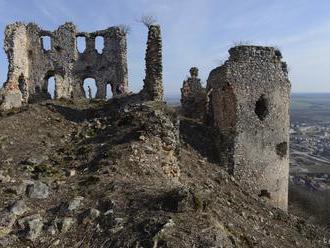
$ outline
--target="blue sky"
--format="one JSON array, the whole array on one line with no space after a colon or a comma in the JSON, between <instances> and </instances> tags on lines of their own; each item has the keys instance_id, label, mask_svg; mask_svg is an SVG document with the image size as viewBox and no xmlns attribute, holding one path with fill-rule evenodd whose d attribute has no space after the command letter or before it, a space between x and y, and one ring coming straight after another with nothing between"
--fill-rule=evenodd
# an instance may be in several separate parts
<instances>
[{"instance_id":1,"label":"blue sky","mask_svg":"<svg viewBox=\"0 0 330 248\"><path fill-rule=\"evenodd\" d=\"M274 0L270 1L260 0L119 0L0 0L0 46L3 47L4 31L6 24L16 21L35 22L45 29L53 30L66 21L73 21L81 31L92 31L123 23L132 27L128 39L128 57L130 89L135 92L141 90L144 76L144 56L147 31L145 27L136 21L143 15L151 15L155 16L162 28L163 44L164 80L166 95L178 94L183 81L188 74L189 68L193 66L199 67L201 80L206 81L209 72L228 57L227 50L236 43L244 43L275 46L281 49L284 59L289 64L290 76L294 92L330 92L330 0ZM5 52L1 48L0 55L0 85L6 80L7 68L7 62Z\"/></svg>"}]
</instances>

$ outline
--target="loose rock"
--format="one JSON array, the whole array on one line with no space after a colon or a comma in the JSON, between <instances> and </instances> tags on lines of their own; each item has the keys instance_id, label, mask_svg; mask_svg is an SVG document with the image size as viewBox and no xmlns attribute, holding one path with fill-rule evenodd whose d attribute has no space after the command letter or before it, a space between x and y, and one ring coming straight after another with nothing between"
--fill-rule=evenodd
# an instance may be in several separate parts
<instances>
[{"instance_id":1,"label":"loose rock","mask_svg":"<svg viewBox=\"0 0 330 248\"><path fill-rule=\"evenodd\" d=\"M44 199L48 198L49 194L49 187L45 184L39 181L37 181L27 186L27 195L29 198L40 199Z\"/></svg>"},{"instance_id":2,"label":"loose rock","mask_svg":"<svg viewBox=\"0 0 330 248\"><path fill-rule=\"evenodd\" d=\"M4 211L0 212L0 238L4 237L12 231L12 228L16 220L16 219L15 215L7 211Z\"/></svg>"},{"instance_id":3,"label":"loose rock","mask_svg":"<svg viewBox=\"0 0 330 248\"><path fill-rule=\"evenodd\" d=\"M42 230L43 226L42 218L39 213L34 215L28 216L19 220L18 223L20 227L23 231L23 236L25 239L33 241L37 239L39 236Z\"/></svg>"},{"instance_id":4,"label":"loose rock","mask_svg":"<svg viewBox=\"0 0 330 248\"><path fill-rule=\"evenodd\" d=\"M20 201L16 201L10 208L10 212L15 215L18 216L22 215L29 210L28 209L28 208L24 200L18 200Z\"/></svg>"}]
</instances>

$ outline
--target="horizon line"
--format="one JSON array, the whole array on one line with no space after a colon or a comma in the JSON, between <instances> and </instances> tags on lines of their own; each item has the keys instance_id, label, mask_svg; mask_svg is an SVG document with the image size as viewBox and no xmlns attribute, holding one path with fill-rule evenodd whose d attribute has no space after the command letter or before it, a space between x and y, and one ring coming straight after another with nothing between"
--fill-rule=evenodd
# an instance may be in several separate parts
<instances>
[{"instance_id":1,"label":"horizon line","mask_svg":"<svg viewBox=\"0 0 330 248\"><path fill-rule=\"evenodd\" d=\"M291 94L330 94L330 90L329 92L291 92ZM178 93L170 93L166 94L165 92L164 96L176 96L181 94L180 92Z\"/></svg>"}]
</instances>

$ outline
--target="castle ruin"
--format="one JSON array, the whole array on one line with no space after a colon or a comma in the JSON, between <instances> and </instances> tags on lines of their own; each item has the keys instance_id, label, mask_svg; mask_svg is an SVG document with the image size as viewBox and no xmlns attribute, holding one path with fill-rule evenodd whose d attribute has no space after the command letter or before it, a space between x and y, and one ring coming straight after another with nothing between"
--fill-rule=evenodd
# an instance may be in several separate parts
<instances>
[{"instance_id":1,"label":"castle ruin","mask_svg":"<svg viewBox=\"0 0 330 248\"><path fill-rule=\"evenodd\" d=\"M192 67L190 70L190 77L184 81L181 90L181 102L182 112L184 116L192 118L196 118L203 119L205 114L206 98L206 89L202 86L200 78L198 78L198 68Z\"/></svg>"},{"instance_id":2,"label":"castle ruin","mask_svg":"<svg viewBox=\"0 0 330 248\"><path fill-rule=\"evenodd\" d=\"M231 49L229 60L223 65L211 71L206 88L202 87L197 68L191 68L189 78L184 81L181 91L182 97L181 101L184 115L192 118L205 119L208 126L214 131L213 138L217 159L220 165L225 166L233 176L257 195L266 196L274 206L287 210L289 159L289 104L290 84L286 64L281 61L281 53L272 47L238 46ZM8 78L3 88L0 108L4 110L19 107L27 103L50 98L48 91L48 78L55 76L55 98L74 99L87 97L83 87L84 79L93 77L96 81L97 90L96 97L102 99L106 98L106 87L110 83L114 96L126 95L128 90L127 53L126 33L118 26L91 33L78 32L72 23L66 23L53 32L43 30L34 24L24 24L18 22L7 26L5 33L5 49L9 62ZM146 74L143 88L138 95L142 100L163 101L162 64L162 47L160 27L156 25L149 25L146 55ZM95 48L95 39L99 36L104 37L104 47L101 54ZM86 50L80 53L77 48L77 37L83 37L86 41ZM51 46L48 51L43 45L43 40L47 35L51 40Z\"/></svg>"},{"instance_id":3,"label":"castle ruin","mask_svg":"<svg viewBox=\"0 0 330 248\"><path fill-rule=\"evenodd\" d=\"M85 98L88 93L84 91L83 83L86 78L94 78L96 83L96 98L106 99L106 85L111 85L113 96L126 94L128 90L127 49L126 33L121 27L114 27L90 33L78 32L75 26L71 23L66 23L53 32L44 30L32 23L26 24L17 22L7 26L5 32L5 43L4 47L8 58L9 64L8 76L3 88L1 109L6 110L19 107L27 103L50 98L48 91L48 78L55 77L55 99L70 99ZM146 76L144 89L141 93L145 99L154 100L163 100L161 43L160 28L157 24L149 27L146 58ZM103 37L104 47L100 54L95 47L95 41L97 37ZM85 38L86 49L80 53L77 48L77 41L79 37ZM46 36L50 38L51 46L48 51L44 46L44 40Z\"/></svg>"},{"instance_id":4,"label":"castle ruin","mask_svg":"<svg viewBox=\"0 0 330 248\"><path fill-rule=\"evenodd\" d=\"M7 26L5 33L5 50L7 54L9 62L9 69L7 81L5 85L6 91L3 108L19 107L23 103L27 103L39 99L50 98L47 91L48 79L53 76L55 77L55 98L75 98L84 97L83 81L87 78L95 78L97 89L96 98L106 98L106 85L110 83L113 89L118 89L121 83L124 89L127 89L128 78L127 71L127 54L126 35L119 27L113 27L103 30L90 33L77 32L76 27L71 23L66 23L53 32L43 30L34 24L15 23ZM96 37L103 37L104 41L104 47L101 55L95 48L95 41ZM81 54L77 48L77 37L84 37L86 41L86 49ZM46 37L50 37L51 45L49 51L44 47L43 41ZM116 95L120 94L119 90L114 90L112 94Z\"/></svg>"},{"instance_id":5,"label":"castle ruin","mask_svg":"<svg viewBox=\"0 0 330 248\"><path fill-rule=\"evenodd\" d=\"M288 202L289 148L289 111L290 83L288 79L287 65L281 61L282 57L280 51L270 47L246 46L238 46L229 50L230 56L224 65L212 70L207 81L207 88L209 95L208 119L210 125L215 129L215 145L218 159L220 164L226 167L233 176L252 190L255 194L268 197L273 205L286 210Z\"/></svg>"}]
</instances>

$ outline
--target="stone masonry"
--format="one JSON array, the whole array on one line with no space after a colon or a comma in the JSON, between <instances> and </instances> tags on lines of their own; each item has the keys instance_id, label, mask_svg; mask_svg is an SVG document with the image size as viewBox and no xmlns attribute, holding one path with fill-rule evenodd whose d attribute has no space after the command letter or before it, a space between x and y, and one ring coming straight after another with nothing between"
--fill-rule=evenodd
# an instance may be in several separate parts
<instances>
[{"instance_id":1,"label":"stone masonry","mask_svg":"<svg viewBox=\"0 0 330 248\"><path fill-rule=\"evenodd\" d=\"M275 206L286 210L288 201L289 150L289 104L290 86L286 64L281 61L282 57L279 51L270 47L246 46L238 46L229 50L230 56L224 65L212 70L207 81L207 89L202 88L197 68L190 68L191 75L183 84L181 100L184 114L193 118L201 118L207 115L207 124L213 128L216 154L219 164L224 165L233 176L257 195L267 198ZM23 104L43 99L49 99L48 86L48 78L55 76L55 98L81 98L87 96L82 85L85 78L95 78L97 89L96 98L106 98L106 86L110 83L114 96L126 94L128 85L126 32L117 26L91 33L78 32L72 23L66 23L53 32L43 30L33 23L27 24L18 22L7 26L5 33L5 49L9 62L9 68L7 80L1 92L0 109L4 110L19 107ZM142 91L137 95L144 100L163 101L162 64L162 43L159 25L149 25L146 55L146 74ZM77 49L77 37L84 37L86 41L86 49L81 54ZM99 36L104 37L104 47L101 54L95 48L95 39ZM51 40L51 47L48 51L43 45L43 39L47 35Z\"/></svg>"},{"instance_id":2,"label":"stone masonry","mask_svg":"<svg viewBox=\"0 0 330 248\"><path fill-rule=\"evenodd\" d=\"M280 51L270 47L246 46L238 46L229 50L230 56L228 61L223 65L211 71L207 83L207 88L209 97L208 118L215 131L215 142L218 159L220 164L224 165L233 176L260 196L267 198L275 206L286 210L288 202L289 148L289 108L290 84L286 64L281 61L282 57Z\"/></svg>"},{"instance_id":3,"label":"stone masonry","mask_svg":"<svg viewBox=\"0 0 330 248\"><path fill-rule=\"evenodd\" d=\"M9 109L13 107L19 107L24 103L32 102L38 99L44 99L50 97L47 91L48 83L48 79L53 76L55 77L55 98L78 98L85 97L85 93L83 87L83 81L87 78L95 78L97 89L96 98L106 98L106 85L111 84L114 96L125 93L128 85L126 33L120 27L113 27L91 33L77 32L76 27L71 23L66 23L53 32L44 30L32 23L26 24L17 22L7 26L5 32L5 42L4 46L9 62L9 68L7 80L2 91L2 102L1 109ZM95 38L99 36L103 37L104 41L104 48L100 55L95 48ZM77 37L84 37L86 42L86 49L81 54L77 49ZM43 46L43 39L48 36L51 40L51 46L50 50L46 50Z\"/></svg>"},{"instance_id":4,"label":"stone masonry","mask_svg":"<svg viewBox=\"0 0 330 248\"><path fill-rule=\"evenodd\" d=\"M148 35L146 55L145 59L146 67L146 76L144 80L144 87L142 91L142 94L146 100L163 101L163 93L162 70L162 48L161 31L159 25L150 25L148 28Z\"/></svg>"},{"instance_id":5,"label":"stone masonry","mask_svg":"<svg viewBox=\"0 0 330 248\"><path fill-rule=\"evenodd\" d=\"M181 102L182 112L184 116L192 118L196 118L203 119L205 114L206 100L206 89L202 86L200 78L198 78L198 68L192 67L190 70L190 77L186 80L184 80L183 85L181 89Z\"/></svg>"}]
</instances>

